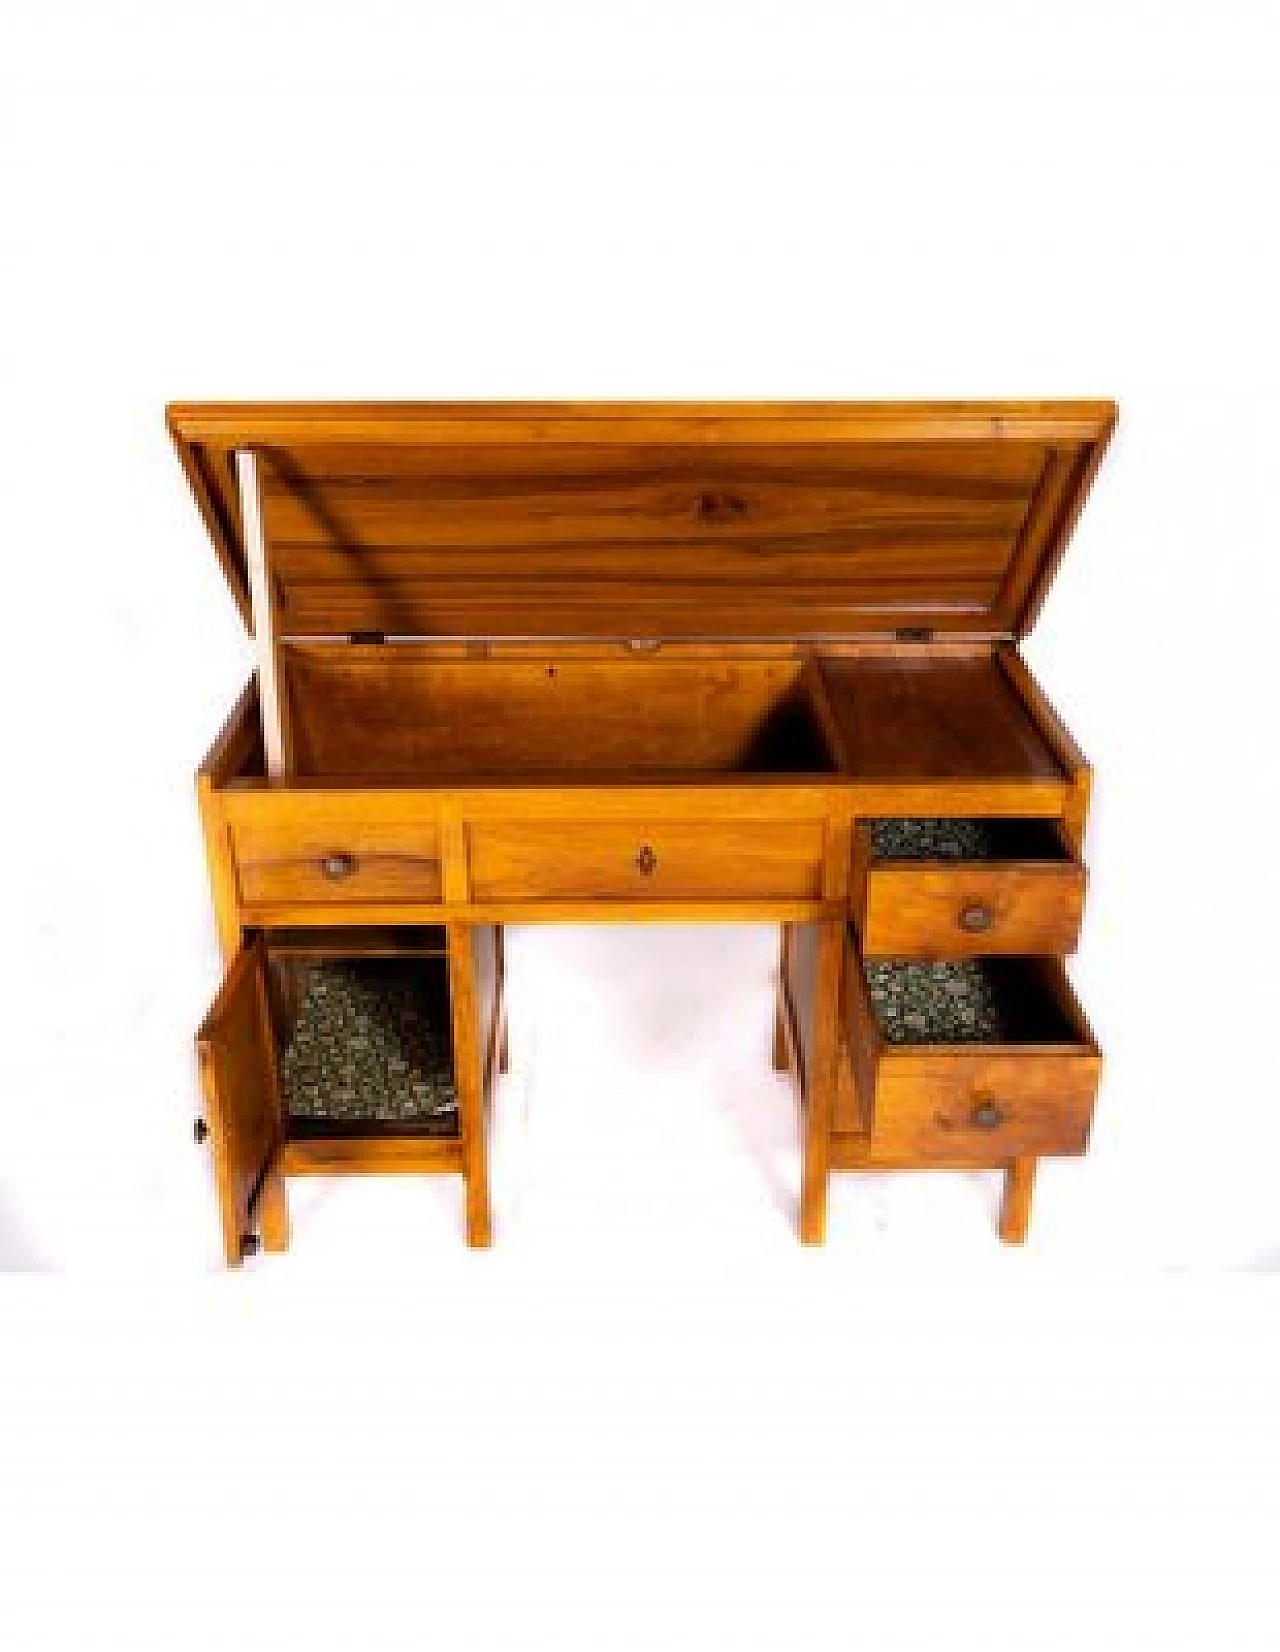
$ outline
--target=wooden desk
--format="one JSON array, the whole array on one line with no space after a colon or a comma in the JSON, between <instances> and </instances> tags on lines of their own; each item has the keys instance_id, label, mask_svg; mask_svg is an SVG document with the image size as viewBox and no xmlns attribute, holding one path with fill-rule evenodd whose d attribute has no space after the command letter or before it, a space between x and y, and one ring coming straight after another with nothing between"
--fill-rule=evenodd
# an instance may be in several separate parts
<instances>
[{"instance_id":1,"label":"wooden desk","mask_svg":"<svg viewBox=\"0 0 1280 1652\"><path fill-rule=\"evenodd\" d=\"M198 793L227 978L197 1040L227 1260L288 1244L286 1177L331 1170L444 1172L466 1178L468 1241L490 1242L486 1117L505 1050L501 926L530 921L775 921L783 927L775 1059L795 1076L803 1138L800 1237L821 1241L831 1169L1002 1166L1009 1175L1002 1236L1023 1237L1036 1156L1085 1148L1099 1055L1056 960L1075 946L1083 899L1089 769L1016 654L1112 426L1109 403L990 406L171 407L169 425L236 599L254 631L260 665L199 772ZM297 1027L309 1037L327 993L393 980L398 991L439 976L456 1110L450 1130L402 1113L360 1124L290 1111ZM951 1024L930 1032L928 994L985 1015L959 1043ZM391 1052L380 1084L395 1090L415 1051ZM891 1017L910 991L922 1038ZM924 834L898 822L959 822Z\"/></svg>"}]
</instances>

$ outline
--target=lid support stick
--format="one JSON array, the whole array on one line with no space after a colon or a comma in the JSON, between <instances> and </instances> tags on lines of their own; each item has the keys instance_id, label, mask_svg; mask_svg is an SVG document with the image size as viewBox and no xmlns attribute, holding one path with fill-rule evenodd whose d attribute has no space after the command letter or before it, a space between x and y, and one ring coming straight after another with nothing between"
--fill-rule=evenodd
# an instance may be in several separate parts
<instances>
[{"instance_id":1,"label":"lid support stick","mask_svg":"<svg viewBox=\"0 0 1280 1652\"><path fill-rule=\"evenodd\" d=\"M287 772L287 756L280 687L279 658L276 644L263 522L262 499L256 453L242 448L235 453L236 470L245 547L256 653L260 710L268 779L281 780Z\"/></svg>"}]
</instances>

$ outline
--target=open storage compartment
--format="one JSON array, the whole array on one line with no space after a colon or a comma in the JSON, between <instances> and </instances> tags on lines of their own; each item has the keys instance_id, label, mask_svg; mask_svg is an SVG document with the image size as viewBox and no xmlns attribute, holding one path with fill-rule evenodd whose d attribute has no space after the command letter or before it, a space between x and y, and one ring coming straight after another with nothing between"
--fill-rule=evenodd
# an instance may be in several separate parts
<instances>
[{"instance_id":1,"label":"open storage compartment","mask_svg":"<svg viewBox=\"0 0 1280 1652\"><path fill-rule=\"evenodd\" d=\"M1044 819L1002 818L891 817L867 819L863 824L869 856L874 864L953 865L959 863L994 863L1012 861L1059 864L1074 859L1057 822Z\"/></svg>"},{"instance_id":2,"label":"open storage compartment","mask_svg":"<svg viewBox=\"0 0 1280 1652\"><path fill-rule=\"evenodd\" d=\"M828 775L835 767L814 700L812 668L799 658L649 658L617 649L594 658L550 653L542 657L448 658L427 646L402 642L382 644L292 644L281 651L294 776L301 781L432 785L441 782L640 779L663 775L736 778Z\"/></svg>"},{"instance_id":3,"label":"open storage compartment","mask_svg":"<svg viewBox=\"0 0 1280 1652\"><path fill-rule=\"evenodd\" d=\"M908 960L1000 954L1068 955L1077 945L1086 893L1086 873L1059 820L1047 818L900 817L863 819L855 828L852 903L864 957Z\"/></svg>"},{"instance_id":4,"label":"open storage compartment","mask_svg":"<svg viewBox=\"0 0 1280 1652\"><path fill-rule=\"evenodd\" d=\"M457 1138L459 1131L446 949L442 929L359 932L267 937L273 1029L277 1048L283 1129L286 1141L394 1135Z\"/></svg>"},{"instance_id":5,"label":"open storage compartment","mask_svg":"<svg viewBox=\"0 0 1280 1652\"><path fill-rule=\"evenodd\" d=\"M252 937L235 958L196 1039L205 1109L219 1191L227 1260L237 1261L253 1247L259 1197L269 1176L343 1170L459 1171L463 1168L459 1073L456 1049L458 1019L443 928L399 928L262 932ZM486 995L489 1042L497 1040L498 984L491 969ZM471 1048L481 1048L478 1027Z\"/></svg>"},{"instance_id":6,"label":"open storage compartment","mask_svg":"<svg viewBox=\"0 0 1280 1652\"><path fill-rule=\"evenodd\" d=\"M1062 782L1066 777L1061 763L1007 670L1001 650L989 644L962 652L937 650L926 642L848 657L823 656L821 667L836 727L843 767L850 777L861 782Z\"/></svg>"},{"instance_id":7,"label":"open storage compartment","mask_svg":"<svg viewBox=\"0 0 1280 1652\"><path fill-rule=\"evenodd\" d=\"M845 959L845 1053L837 1102L837 1129L866 1137L866 1161L997 1165L1017 1155L1078 1154L1085 1150L1100 1071L1098 1048L1060 963L1047 957L973 958L944 962L864 961L851 934Z\"/></svg>"}]
</instances>

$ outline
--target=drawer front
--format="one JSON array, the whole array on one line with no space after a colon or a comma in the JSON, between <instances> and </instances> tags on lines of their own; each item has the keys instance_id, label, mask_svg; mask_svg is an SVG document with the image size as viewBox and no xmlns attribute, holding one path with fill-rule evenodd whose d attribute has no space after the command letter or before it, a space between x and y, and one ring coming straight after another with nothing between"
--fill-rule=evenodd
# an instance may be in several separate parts
<instances>
[{"instance_id":1,"label":"drawer front","mask_svg":"<svg viewBox=\"0 0 1280 1652\"><path fill-rule=\"evenodd\" d=\"M998 1161L1017 1155L1075 1155L1086 1149L1099 1078L1100 1059L1091 1053L1000 1050L950 1052L933 1050L916 1053L895 1050L882 1056L878 1065L873 1129L878 1144L887 1151L921 1159L950 1158Z\"/></svg>"},{"instance_id":2,"label":"drawer front","mask_svg":"<svg viewBox=\"0 0 1280 1652\"><path fill-rule=\"evenodd\" d=\"M1085 873L1082 865L1028 864L1023 865L873 866L868 870L861 948L867 957L912 959L1004 954L1066 955L1075 949L1078 939L1085 895Z\"/></svg>"},{"instance_id":3,"label":"drawer front","mask_svg":"<svg viewBox=\"0 0 1280 1652\"><path fill-rule=\"evenodd\" d=\"M313 816L268 814L236 821L230 827L242 899L247 906L298 903L342 903L376 901L437 902L443 897L438 821L374 821L355 803L347 805L331 800Z\"/></svg>"},{"instance_id":4,"label":"drawer front","mask_svg":"<svg viewBox=\"0 0 1280 1652\"><path fill-rule=\"evenodd\" d=\"M642 824L561 820L475 826L469 833L471 890L474 899L571 899L666 900L733 898L817 898L821 891L823 830L822 821L665 821Z\"/></svg>"},{"instance_id":5,"label":"drawer front","mask_svg":"<svg viewBox=\"0 0 1280 1652\"><path fill-rule=\"evenodd\" d=\"M1014 1049L891 1051L860 1060L867 1053L848 1046L841 1064L835 1123L837 1130L856 1134L863 1140L867 1165L996 1164L1015 1155L1078 1155L1086 1149L1100 1074L1100 1057L1090 1050L1022 1051Z\"/></svg>"}]
</instances>

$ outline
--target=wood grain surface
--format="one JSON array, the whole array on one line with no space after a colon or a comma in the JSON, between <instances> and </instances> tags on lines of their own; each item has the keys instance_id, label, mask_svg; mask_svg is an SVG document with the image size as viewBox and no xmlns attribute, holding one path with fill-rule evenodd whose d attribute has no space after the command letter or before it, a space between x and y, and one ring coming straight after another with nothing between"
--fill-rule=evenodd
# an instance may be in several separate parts
<instances>
[{"instance_id":1,"label":"wood grain surface","mask_svg":"<svg viewBox=\"0 0 1280 1652\"><path fill-rule=\"evenodd\" d=\"M168 409L169 428L236 599L248 619L244 537L232 472L237 448L258 454L277 622L283 636L378 630L397 635L488 637L826 637L918 626L980 636L1017 635L1042 599L1115 418L1109 402L1072 403L395 405L357 404L175 405Z\"/></svg>"}]
</instances>

